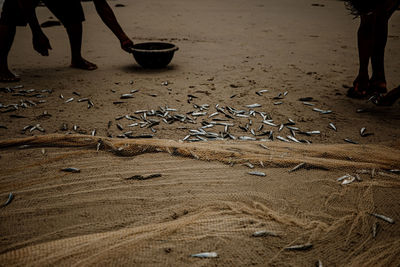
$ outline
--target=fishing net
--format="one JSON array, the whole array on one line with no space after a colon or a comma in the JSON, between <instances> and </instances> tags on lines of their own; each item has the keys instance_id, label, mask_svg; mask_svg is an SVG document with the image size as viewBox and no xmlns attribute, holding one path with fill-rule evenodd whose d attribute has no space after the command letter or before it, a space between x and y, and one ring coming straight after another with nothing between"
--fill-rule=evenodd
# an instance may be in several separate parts
<instances>
[{"instance_id":1,"label":"fishing net","mask_svg":"<svg viewBox=\"0 0 400 267\"><path fill-rule=\"evenodd\" d=\"M64 135L55 134L0 141L1 154L0 193L5 202L10 191L15 196L12 202L0 210L2 237L0 243L0 265L90 265L171 266L236 266L240 265L309 266L319 262L326 266L394 266L399 265L400 241L400 230L398 226L400 181L397 173L400 145L312 145L277 142L221 141L190 143L157 139L116 139L82 135ZM198 259L189 255L204 252L217 252L217 258ZM60 171L68 167L80 169L78 173ZM385 215L387 220L378 218L370 214ZM300 250L290 248L299 244ZM347 174L347 178L337 179Z\"/></svg>"}]
</instances>

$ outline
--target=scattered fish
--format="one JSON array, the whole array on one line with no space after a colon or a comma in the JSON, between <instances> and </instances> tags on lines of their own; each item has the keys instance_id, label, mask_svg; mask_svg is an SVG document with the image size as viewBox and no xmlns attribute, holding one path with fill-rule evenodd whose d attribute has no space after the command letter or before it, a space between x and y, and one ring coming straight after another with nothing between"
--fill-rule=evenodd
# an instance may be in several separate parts
<instances>
[{"instance_id":1,"label":"scattered fish","mask_svg":"<svg viewBox=\"0 0 400 267\"><path fill-rule=\"evenodd\" d=\"M301 163L295 166L295 167L290 170L289 169L289 173L293 172L302 168L307 164L303 162L304 163Z\"/></svg>"},{"instance_id":2,"label":"scattered fish","mask_svg":"<svg viewBox=\"0 0 400 267\"><path fill-rule=\"evenodd\" d=\"M268 147L263 144L260 144L261 147L265 149L270 150Z\"/></svg>"},{"instance_id":3,"label":"scattered fish","mask_svg":"<svg viewBox=\"0 0 400 267\"><path fill-rule=\"evenodd\" d=\"M391 218L380 214L374 213L370 213L370 215L375 216L375 217L385 221L391 224L393 224L396 222Z\"/></svg>"},{"instance_id":4,"label":"scattered fish","mask_svg":"<svg viewBox=\"0 0 400 267\"><path fill-rule=\"evenodd\" d=\"M72 167L69 167L61 169L61 171L67 172L78 173L80 172L80 169Z\"/></svg>"},{"instance_id":5,"label":"scattered fish","mask_svg":"<svg viewBox=\"0 0 400 267\"><path fill-rule=\"evenodd\" d=\"M5 207L11 203L14 198L14 196L12 192L10 192L8 196L8 198L6 202L1 206L4 207Z\"/></svg>"},{"instance_id":6,"label":"scattered fish","mask_svg":"<svg viewBox=\"0 0 400 267\"><path fill-rule=\"evenodd\" d=\"M329 127L335 131L337 131L337 130L336 126L332 123L329 123Z\"/></svg>"},{"instance_id":7,"label":"scattered fish","mask_svg":"<svg viewBox=\"0 0 400 267\"><path fill-rule=\"evenodd\" d=\"M130 177L126 178L126 180L145 180L155 178L161 177L162 175L163 174L151 174L146 176L140 175L134 175Z\"/></svg>"},{"instance_id":8,"label":"scattered fish","mask_svg":"<svg viewBox=\"0 0 400 267\"><path fill-rule=\"evenodd\" d=\"M248 172L248 174L252 175L265 177L267 175L265 173L256 171L252 171L254 172Z\"/></svg>"},{"instance_id":9,"label":"scattered fish","mask_svg":"<svg viewBox=\"0 0 400 267\"><path fill-rule=\"evenodd\" d=\"M372 235L374 239L376 237L379 230L380 225L378 224L380 223L376 222L373 224L372 231Z\"/></svg>"},{"instance_id":10,"label":"scattered fish","mask_svg":"<svg viewBox=\"0 0 400 267\"><path fill-rule=\"evenodd\" d=\"M350 139L346 138L345 140L344 138L344 141L352 144L358 144L358 143Z\"/></svg>"},{"instance_id":11,"label":"scattered fish","mask_svg":"<svg viewBox=\"0 0 400 267\"><path fill-rule=\"evenodd\" d=\"M252 234L253 237L261 237L270 236L277 237L278 235L274 232L269 231L265 230L259 230L261 231L257 231Z\"/></svg>"},{"instance_id":12,"label":"scattered fish","mask_svg":"<svg viewBox=\"0 0 400 267\"><path fill-rule=\"evenodd\" d=\"M310 243L306 243L308 244L295 245L284 248L286 250L308 250L312 248L314 246Z\"/></svg>"},{"instance_id":13,"label":"scattered fish","mask_svg":"<svg viewBox=\"0 0 400 267\"><path fill-rule=\"evenodd\" d=\"M254 104L246 105L246 107L251 108L255 108L263 106L260 104L256 104L258 103Z\"/></svg>"},{"instance_id":14,"label":"scattered fish","mask_svg":"<svg viewBox=\"0 0 400 267\"><path fill-rule=\"evenodd\" d=\"M351 183L355 181L356 178L353 176L349 176L348 178L344 179L342 183L340 184L345 185L346 185Z\"/></svg>"},{"instance_id":15,"label":"scattered fish","mask_svg":"<svg viewBox=\"0 0 400 267\"><path fill-rule=\"evenodd\" d=\"M192 254L191 257L200 258L217 258L218 256L219 255L215 252L203 252L205 253Z\"/></svg>"}]
</instances>

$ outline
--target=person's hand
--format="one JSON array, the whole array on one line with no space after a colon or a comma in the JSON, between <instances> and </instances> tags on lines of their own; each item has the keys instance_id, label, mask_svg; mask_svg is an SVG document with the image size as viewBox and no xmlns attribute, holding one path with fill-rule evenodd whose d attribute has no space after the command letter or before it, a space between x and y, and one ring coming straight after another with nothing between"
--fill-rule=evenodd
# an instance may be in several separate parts
<instances>
[{"instance_id":1,"label":"person's hand","mask_svg":"<svg viewBox=\"0 0 400 267\"><path fill-rule=\"evenodd\" d=\"M50 49L50 50L52 49L48 38L47 37L43 32L38 32L34 34L33 35L33 46L35 50L43 56L48 56L49 54L48 50Z\"/></svg>"},{"instance_id":2,"label":"person's hand","mask_svg":"<svg viewBox=\"0 0 400 267\"><path fill-rule=\"evenodd\" d=\"M125 51L129 53L132 53L133 52L133 48L134 44L130 39L126 39L121 41L121 48Z\"/></svg>"}]
</instances>

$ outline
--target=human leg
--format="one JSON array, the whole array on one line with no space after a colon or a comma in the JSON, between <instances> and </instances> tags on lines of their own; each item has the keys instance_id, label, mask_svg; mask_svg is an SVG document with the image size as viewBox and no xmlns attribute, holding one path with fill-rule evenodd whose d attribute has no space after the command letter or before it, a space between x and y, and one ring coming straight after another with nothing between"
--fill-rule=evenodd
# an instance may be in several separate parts
<instances>
[{"instance_id":1,"label":"human leg","mask_svg":"<svg viewBox=\"0 0 400 267\"><path fill-rule=\"evenodd\" d=\"M353 87L349 89L347 95L350 97L359 98L366 97L368 89L369 83L369 79L368 68L373 49L374 31L375 30L374 26L376 18L374 14L369 15L361 15L361 20L357 35L358 46L359 62L359 69L358 74L356 78L353 83Z\"/></svg>"},{"instance_id":2,"label":"human leg","mask_svg":"<svg viewBox=\"0 0 400 267\"><path fill-rule=\"evenodd\" d=\"M82 26L82 22L85 20L83 10L81 5L80 0L57 1L49 0L44 0L45 4L50 10L63 24L67 32L69 40L71 52L71 67L76 68L88 70L92 70L97 69L97 66L83 58L81 54L82 38L83 31Z\"/></svg>"}]
</instances>

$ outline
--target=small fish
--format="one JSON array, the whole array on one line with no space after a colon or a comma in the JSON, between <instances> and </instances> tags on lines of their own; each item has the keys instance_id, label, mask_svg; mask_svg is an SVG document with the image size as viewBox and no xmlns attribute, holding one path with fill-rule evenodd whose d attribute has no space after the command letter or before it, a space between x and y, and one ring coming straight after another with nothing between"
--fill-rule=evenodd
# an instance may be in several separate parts
<instances>
[{"instance_id":1,"label":"small fish","mask_svg":"<svg viewBox=\"0 0 400 267\"><path fill-rule=\"evenodd\" d=\"M393 224L396 222L393 219L386 216L374 213L370 213L370 215L374 216L391 224Z\"/></svg>"},{"instance_id":2,"label":"small fish","mask_svg":"<svg viewBox=\"0 0 400 267\"><path fill-rule=\"evenodd\" d=\"M135 175L128 178L125 179L127 180L145 180L149 179L154 178L162 177L162 174L151 174L146 176L140 175Z\"/></svg>"},{"instance_id":3,"label":"small fish","mask_svg":"<svg viewBox=\"0 0 400 267\"><path fill-rule=\"evenodd\" d=\"M91 133L92 136L95 136L96 134L96 129L94 129Z\"/></svg>"},{"instance_id":4,"label":"small fish","mask_svg":"<svg viewBox=\"0 0 400 267\"><path fill-rule=\"evenodd\" d=\"M194 254L190 255L191 257L200 258L217 258L218 256L219 255L215 252L206 252L202 253Z\"/></svg>"},{"instance_id":5,"label":"small fish","mask_svg":"<svg viewBox=\"0 0 400 267\"><path fill-rule=\"evenodd\" d=\"M11 203L14 198L14 197L13 193L9 193L7 201L1 206L4 207L5 207Z\"/></svg>"},{"instance_id":6,"label":"small fish","mask_svg":"<svg viewBox=\"0 0 400 267\"><path fill-rule=\"evenodd\" d=\"M376 237L380 226L378 222L376 222L373 224L372 231L372 235L374 239Z\"/></svg>"},{"instance_id":7,"label":"small fish","mask_svg":"<svg viewBox=\"0 0 400 267\"><path fill-rule=\"evenodd\" d=\"M351 183L355 181L356 178L353 176L351 176L343 180L344 181L340 184L345 185L346 185Z\"/></svg>"},{"instance_id":8,"label":"small fish","mask_svg":"<svg viewBox=\"0 0 400 267\"><path fill-rule=\"evenodd\" d=\"M362 129L361 127L360 134L362 136L364 136L364 134L366 130L366 129L364 126Z\"/></svg>"},{"instance_id":9,"label":"small fish","mask_svg":"<svg viewBox=\"0 0 400 267\"><path fill-rule=\"evenodd\" d=\"M241 136L237 139L241 140L248 141L256 141L256 138L247 136Z\"/></svg>"},{"instance_id":10,"label":"small fish","mask_svg":"<svg viewBox=\"0 0 400 267\"><path fill-rule=\"evenodd\" d=\"M61 171L68 172L77 173L81 172L79 171L81 170L73 167L69 167L61 169Z\"/></svg>"},{"instance_id":11,"label":"small fish","mask_svg":"<svg viewBox=\"0 0 400 267\"><path fill-rule=\"evenodd\" d=\"M317 112L321 112L320 113L324 112L324 110L317 108L313 108L312 110Z\"/></svg>"},{"instance_id":12,"label":"small fish","mask_svg":"<svg viewBox=\"0 0 400 267\"><path fill-rule=\"evenodd\" d=\"M70 98L64 102L67 103L72 102L74 100L73 96L72 98Z\"/></svg>"},{"instance_id":13,"label":"small fish","mask_svg":"<svg viewBox=\"0 0 400 267\"><path fill-rule=\"evenodd\" d=\"M89 101L89 98L81 98L76 101L80 102Z\"/></svg>"},{"instance_id":14,"label":"small fish","mask_svg":"<svg viewBox=\"0 0 400 267\"><path fill-rule=\"evenodd\" d=\"M279 127L278 132L280 132L284 127L284 125L282 123Z\"/></svg>"},{"instance_id":15,"label":"small fish","mask_svg":"<svg viewBox=\"0 0 400 267\"><path fill-rule=\"evenodd\" d=\"M259 237L272 236L276 237L279 235L274 232L269 231L265 230L259 230L261 231L257 231L252 234L253 237Z\"/></svg>"},{"instance_id":16,"label":"small fish","mask_svg":"<svg viewBox=\"0 0 400 267\"><path fill-rule=\"evenodd\" d=\"M41 151L41 152L44 156L46 152L45 149L42 148Z\"/></svg>"},{"instance_id":17,"label":"small fish","mask_svg":"<svg viewBox=\"0 0 400 267\"><path fill-rule=\"evenodd\" d=\"M265 149L270 150L268 147L262 144L260 144L261 147Z\"/></svg>"},{"instance_id":18,"label":"small fish","mask_svg":"<svg viewBox=\"0 0 400 267\"><path fill-rule=\"evenodd\" d=\"M304 105L311 106L315 106L315 104L307 102L303 102Z\"/></svg>"},{"instance_id":19,"label":"small fish","mask_svg":"<svg viewBox=\"0 0 400 267\"><path fill-rule=\"evenodd\" d=\"M263 106L260 104L255 103L255 104L246 105L246 107L251 108L255 108Z\"/></svg>"},{"instance_id":20,"label":"small fish","mask_svg":"<svg viewBox=\"0 0 400 267\"><path fill-rule=\"evenodd\" d=\"M122 94L120 97L120 99L125 99L134 98L133 94Z\"/></svg>"},{"instance_id":21,"label":"small fish","mask_svg":"<svg viewBox=\"0 0 400 267\"><path fill-rule=\"evenodd\" d=\"M329 123L329 127L335 131L337 131L337 130L336 126L332 123Z\"/></svg>"},{"instance_id":22,"label":"small fish","mask_svg":"<svg viewBox=\"0 0 400 267\"><path fill-rule=\"evenodd\" d=\"M251 169L255 168L254 167L254 165L250 163L245 163L244 165L250 168Z\"/></svg>"},{"instance_id":23,"label":"small fish","mask_svg":"<svg viewBox=\"0 0 400 267\"><path fill-rule=\"evenodd\" d=\"M318 260L315 265L317 266L315 267L323 267L322 261L320 260Z\"/></svg>"},{"instance_id":24,"label":"small fish","mask_svg":"<svg viewBox=\"0 0 400 267\"><path fill-rule=\"evenodd\" d=\"M312 248L314 246L310 243L305 244L297 245L296 245L284 248L286 250L307 250Z\"/></svg>"},{"instance_id":25,"label":"small fish","mask_svg":"<svg viewBox=\"0 0 400 267\"><path fill-rule=\"evenodd\" d=\"M272 104L276 105L280 105L284 103L282 102L278 101L280 102L275 102Z\"/></svg>"},{"instance_id":26,"label":"small fish","mask_svg":"<svg viewBox=\"0 0 400 267\"><path fill-rule=\"evenodd\" d=\"M358 144L358 143L350 139L347 138L343 140L345 141L352 144Z\"/></svg>"},{"instance_id":27,"label":"small fish","mask_svg":"<svg viewBox=\"0 0 400 267\"><path fill-rule=\"evenodd\" d=\"M314 135L319 134L322 132L315 130L314 131L310 131L306 132L306 134L311 135L316 134Z\"/></svg>"},{"instance_id":28,"label":"small fish","mask_svg":"<svg viewBox=\"0 0 400 267\"><path fill-rule=\"evenodd\" d=\"M356 112L359 113L363 113L367 111L364 109L357 109Z\"/></svg>"},{"instance_id":29,"label":"small fish","mask_svg":"<svg viewBox=\"0 0 400 267\"><path fill-rule=\"evenodd\" d=\"M123 130L123 126L122 125L117 123L117 128L122 131Z\"/></svg>"},{"instance_id":30,"label":"small fish","mask_svg":"<svg viewBox=\"0 0 400 267\"><path fill-rule=\"evenodd\" d=\"M343 180L348 178L352 176L349 174L347 174L343 176L338 178L337 179L338 182L343 181Z\"/></svg>"},{"instance_id":31,"label":"small fish","mask_svg":"<svg viewBox=\"0 0 400 267\"><path fill-rule=\"evenodd\" d=\"M277 127L278 125L271 122L267 120L263 120L263 123L268 125L271 126Z\"/></svg>"},{"instance_id":32,"label":"small fish","mask_svg":"<svg viewBox=\"0 0 400 267\"><path fill-rule=\"evenodd\" d=\"M265 177L267 175L265 173L256 171L252 171L254 172L248 172L248 174L252 175Z\"/></svg>"},{"instance_id":33,"label":"small fish","mask_svg":"<svg viewBox=\"0 0 400 267\"><path fill-rule=\"evenodd\" d=\"M287 138L292 141L298 143L302 143L294 137L289 135L288 134Z\"/></svg>"},{"instance_id":34,"label":"small fish","mask_svg":"<svg viewBox=\"0 0 400 267\"><path fill-rule=\"evenodd\" d=\"M279 136L276 137L276 138L281 141L286 142L291 142L289 140L283 137Z\"/></svg>"},{"instance_id":35,"label":"small fish","mask_svg":"<svg viewBox=\"0 0 400 267\"><path fill-rule=\"evenodd\" d=\"M299 170L299 169L304 167L306 163L302 162L304 163L301 163L296 166L290 170L289 169L289 173L293 172L297 170Z\"/></svg>"}]
</instances>

